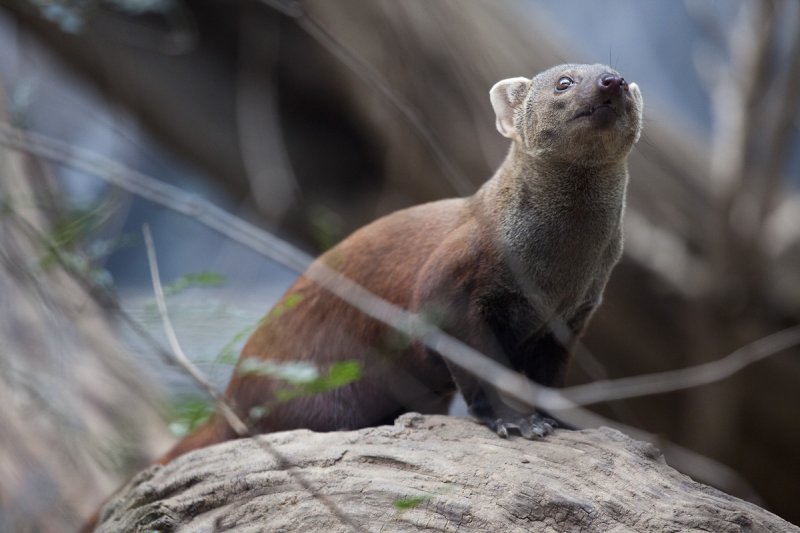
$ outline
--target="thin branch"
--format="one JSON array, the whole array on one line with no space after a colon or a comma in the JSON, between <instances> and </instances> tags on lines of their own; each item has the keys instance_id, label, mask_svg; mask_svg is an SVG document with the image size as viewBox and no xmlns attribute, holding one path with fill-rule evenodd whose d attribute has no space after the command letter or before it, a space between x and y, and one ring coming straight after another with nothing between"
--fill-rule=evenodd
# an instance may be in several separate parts
<instances>
[{"instance_id":1,"label":"thin branch","mask_svg":"<svg viewBox=\"0 0 800 533\"><path fill-rule=\"evenodd\" d=\"M155 248L149 227L146 223L143 227L144 239L147 251L149 267L155 296L158 308L172 352L173 359L212 397L225 420L239 437L251 437L256 444L274 458L281 469L286 471L306 490L316 499L322 503L344 524L350 526L353 530L366 533L366 529L356 523L326 496L317 491L289 460L268 442L255 437L259 436L236 414L234 410L205 376L188 358L181 347L167 311L165 298L158 268Z\"/></svg>"},{"instance_id":2,"label":"thin branch","mask_svg":"<svg viewBox=\"0 0 800 533\"><path fill-rule=\"evenodd\" d=\"M230 426L239 437L244 437L250 434L248 427L229 406L214 386L186 355L182 349L178 340L166 307L166 303L157 263L156 253L149 225L145 224L143 228L143 232L154 293L157 305L174 359L213 399L219 406L222 415Z\"/></svg>"},{"instance_id":3,"label":"thin branch","mask_svg":"<svg viewBox=\"0 0 800 533\"><path fill-rule=\"evenodd\" d=\"M586 405L615 400L677 391L718 382L730 377L750 365L800 344L800 325L796 325L766 336L739 348L723 358L710 362L680 369L626 378L595 382L589 384L570 387L563 390L563 394L569 397L576 405Z\"/></svg>"},{"instance_id":4,"label":"thin branch","mask_svg":"<svg viewBox=\"0 0 800 533\"><path fill-rule=\"evenodd\" d=\"M237 242L275 260L290 269L301 272L311 263L312 257L272 235L215 206L202 198L122 165L115 161L46 136L18 129L5 122L0 122L0 144L29 153L49 161L59 163L99 178L124 190L194 219Z\"/></svg>"}]
</instances>

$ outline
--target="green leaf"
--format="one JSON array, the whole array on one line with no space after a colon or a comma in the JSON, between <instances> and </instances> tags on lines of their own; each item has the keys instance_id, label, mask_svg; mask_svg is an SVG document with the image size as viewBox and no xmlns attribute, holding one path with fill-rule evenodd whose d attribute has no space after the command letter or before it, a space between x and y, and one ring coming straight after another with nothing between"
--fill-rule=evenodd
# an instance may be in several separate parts
<instances>
[{"instance_id":1,"label":"green leaf","mask_svg":"<svg viewBox=\"0 0 800 533\"><path fill-rule=\"evenodd\" d=\"M186 274L164 287L164 295L171 296L191 287L217 287L222 286L225 282L225 278L221 274L207 271L202 272Z\"/></svg>"},{"instance_id":2,"label":"green leaf","mask_svg":"<svg viewBox=\"0 0 800 533\"><path fill-rule=\"evenodd\" d=\"M302 295L298 293L290 293L280 302L265 316L255 324L247 326L236 333L221 349L216 358L217 363L224 364L235 365L238 360L238 356L237 345L260 327L272 320L282 315L287 311L297 306L302 300ZM271 376L273 371L270 367L263 368L261 364L247 363L243 363L246 369L245 372L263 373Z\"/></svg>"},{"instance_id":3,"label":"green leaf","mask_svg":"<svg viewBox=\"0 0 800 533\"><path fill-rule=\"evenodd\" d=\"M208 397L195 394L187 394L178 397L170 406L171 413L169 427L170 431L175 435L181 437L189 433L207 421L214 412L215 406L213 401Z\"/></svg>"},{"instance_id":4,"label":"green leaf","mask_svg":"<svg viewBox=\"0 0 800 533\"><path fill-rule=\"evenodd\" d=\"M292 384L307 384L312 383L319 379L317 367L313 363L303 362L285 362L277 363L270 361L264 361L253 358L243 360L239 368L239 372L245 374L250 374L265 375L286 381Z\"/></svg>"},{"instance_id":5,"label":"green leaf","mask_svg":"<svg viewBox=\"0 0 800 533\"><path fill-rule=\"evenodd\" d=\"M282 316L283 314L297 306L303 299L302 295L298 293L290 293L284 297L284 299L274 306L267 315L261 322L259 326L267 323Z\"/></svg>"},{"instance_id":6,"label":"green leaf","mask_svg":"<svg viewBox=\"0 0 800 533\"><path fill-rule=\"evenodd\" d=\"M350 360L334 364L330 369L326 378L323 378L329 388L337 388L343 386L360 379L362 375L360 362L356 360Z\"/></svg>"},{"instance_id":7,"label":"green leaf","mask_svg":"<svg viewBox=\"0 0 800 533\"><path fill-rule=\"evenodd\" d=\"M285 401L302 396L308 396L330 391L347 385L361 378L361 366L360 362L353 360L333 364L326 375L293 388L280 391L276 394L279 400Z\"/></svg>"},{"instance_id":8,"label":"green leaf","mask_svg":"<svg viewBox=\"0 0 800 533\"><path fill-rule=\"evenodd\" d=\"M237 345L243 340L254 332L260 324L254 324L245 327L237 332L220 350L216 358L217 363L229 365L235 365L238 360L238 356Z\"/></svg>"},{"instance_id":9,"label":"green leaf","mask_svg":"<svg viewBox=\"0 0 800 533\"><path fill-rule=\"evenodd\" d=\"M305 362L292 362L278 363L251 358L243 361L238 368L239 373L265 375L286 381L292 386L276 391L276 397L279 402L284 402L298 397L318 394L336 389L347 385L361 378L362 374L361 362L354 360L343 361L333 364L325 375L320 376L317 367L311 363Z\"/></svg>"},{"instance_id":10,"label":"green leaf","mask_svg":"<svg viewBox=\"0 0 800 533\"><path fill-rule=\"evenodd\" d=\"M51 231L40 237L44 253L43 257L39 260L39 267L43 270L47 270L55 266L60 260L72 263L67 266L84 275L89 271L90 258L75 253L82 241L88 236L90 232L99 227L112 214L109 206L101 203L91 207L72 209L65 215L54 222Z\"/></svg>"},{"instance_id":11,"label":"green leaf","mask_svg":"<svg viewBox=\"0 0 800 533\"><path fill-rule=\"evenodd\" d=\"M415 508L426 501L430 500L430 496L422 496L418 497L412 497L395 500L393 504L395 508L402 511Z\"/></svg>"},{"instance_id":12,"label":"green leaf","mask_svg":"<svg viewBox=\"0 0 800 533\"><path fill-rule=\"evenodd\" d=\"M315 239L321 250L327 250L333 247L343 237L345 224L343 218L333 210L321 204L313 204L308 208L307 213L312 235Z\"/></svg>"},{"instance_id":13,"label":"green leaf","mask_svg":"<svg viewBox=\"0 0 800 533\"><path fill-rule=\"evenodd\" d=\"M99 226L108 216L103 206L97 206L92 208L80 209L75 209L71 211L62 219L57 221L54 226L48 237L51 244L56 247L67 247L75 245L93 229Z\"/></svg>"}]
</instances>

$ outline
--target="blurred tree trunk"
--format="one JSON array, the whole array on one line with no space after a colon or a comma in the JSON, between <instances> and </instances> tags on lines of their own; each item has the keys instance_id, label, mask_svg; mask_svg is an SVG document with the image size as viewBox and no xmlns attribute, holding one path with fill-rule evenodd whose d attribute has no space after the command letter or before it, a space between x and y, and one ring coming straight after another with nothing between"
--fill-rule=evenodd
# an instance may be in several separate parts
<instances>
[{"instance_id":1,"label":"blurred tree trunk","mask_svg":"<svg viewBox=\"0 0 800 533\"><path fill-rule=\"evenodd\" d=\"M107 310L97 303L87 287L54 259L52 253L70 254L75 251L49 249L56 221L64 219L58 193L48 178L47 169L31 158L0 146L0 347L0 473L0 531L32 531L52 532L73 530L121 480L119 473L142 466L156 450L164 449L166 436L155 405L157 395L136 373L110 322ZM0 90L0 120L8 121L5 96Z\"/></svg>"}]
</instances>

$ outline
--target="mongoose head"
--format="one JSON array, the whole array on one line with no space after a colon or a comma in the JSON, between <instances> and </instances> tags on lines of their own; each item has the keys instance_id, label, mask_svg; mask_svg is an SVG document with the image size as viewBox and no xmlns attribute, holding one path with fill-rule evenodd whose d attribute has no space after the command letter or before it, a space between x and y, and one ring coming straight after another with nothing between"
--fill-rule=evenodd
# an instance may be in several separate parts
<instances>
[{"instance_id":1,"label":"mongoose head","mask_svg":"<svg viewBox=\"0 0 800 533\"><path fill-rule=\"evenodd\" d=\"M623 161L641 134L643 102L640 90L635 83L628 83L615 69L599 64L592 65L564 64L544 71L530 79L521 77L503 80L494 85L489 94L496 114L498 131L515 142L526 153L545 161L573 165L599 165Z\"/></svg>"}]
</instances>

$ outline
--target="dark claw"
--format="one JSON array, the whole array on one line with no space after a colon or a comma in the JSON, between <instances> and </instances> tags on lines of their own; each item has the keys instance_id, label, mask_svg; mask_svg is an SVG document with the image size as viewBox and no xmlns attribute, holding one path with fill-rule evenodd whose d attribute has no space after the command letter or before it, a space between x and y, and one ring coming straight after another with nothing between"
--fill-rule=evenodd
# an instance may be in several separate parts
<instances>
[{"instance_id":1,"label":"dark claw","mask_svg":"<svg viewBox=\"0 0 800 533\"><path fill-rule=\"evenodd\" d=\"M557 424L555 420L538 414L534 414L526 417L521 417L511 421L507 421L499 419L494 422L494 428L498 435L504 438L508 438L509 430L516 430L524 438L531 440L545 437L553 432Z\"/></svg>"},{"instance_id":2,"label":"dark claw","mask_svg":"<svg viewBox=\"0 0 800 533\"><path fill-rule=\"evenodd\" d=\"M537 413L529 416L521 416L505 419L484 417L479 420L490 428L501 438L508 438L510 433L518 433L524 438L531 440L545 437L553 432L555 428L560 425L553 419Z\"/></svg>"},{"instance_id":3,"label":"dark claw","mask_svg":"<svg viewBox=\"0 0 800 533\"><path fill-rule=\"evenodd\" d=\"M532 440L537 437L543 436L539 434L534 426L526 421L523 421L520 425L519 429L522 437L526 439Z\"/></svg>"},{"instance_id":4,"label":"dark claw","mask_svg":"<svg viewBox=\"0 0 800 533\"><path fill-rule=\"evenodd\" d=\"M507 424L505 424L502 419L498 419L494 422L496 434L502 438L508 438L508 429Z\"/></svg>"}]
</instances>

